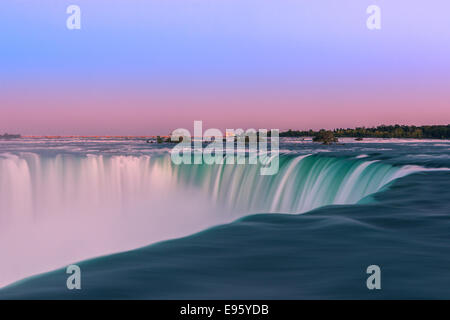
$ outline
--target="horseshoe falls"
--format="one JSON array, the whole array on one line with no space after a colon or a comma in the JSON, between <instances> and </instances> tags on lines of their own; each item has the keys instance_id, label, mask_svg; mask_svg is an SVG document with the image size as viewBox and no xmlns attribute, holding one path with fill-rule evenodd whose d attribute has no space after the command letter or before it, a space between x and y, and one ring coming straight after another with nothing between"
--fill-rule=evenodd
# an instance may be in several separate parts
<instances>
[{"instance_id":1,"label":"horseshoe falls","mask_svg":"<svg viewBox=\"0 0 450 320\"><path fill-rule=\"evenodd\" d=\"M326 146L287 140L282 142L278 173L269 177L260 174L261 165L188 165L171 163L168 146L149 146L139 140L69 141L31 140L23 142L2 142L0 149L0 285L0 298L31 297L52 297L73 298L65 287L65 267L75 263L81 267L87 289L82 291L81 298L199 298L206 297L273 298L276 292L284 297L367 297L365 291L357 289L359 278L365 276L364 268L371 264L385 264L394 268L392 274L400 274L416 256L420 266L423 260L424 272L431 272L435 265L450 267L447 242L449 227L449 143L420 142L415 145L396 141L361 143L351 141L342 146ZM386 296L427 297L442 293L441 288L450 278L442 278L438 286L413 292L409 290L415 281L417 287L424 278L406 278L403 274L396 289L386 290ZM177 290L155 290L183 274L187 276L176 283ZM106 293L101 289L108 281L108 275L118 279L114 292ZM298 290L289 279L308 284L309 291ZM328 287L318 280L324 274L331 273ZM226 284L228 278L238 289L233 291ZM143 277L135 280L128 279L135 272ZM264 283L264 273L275 276ZM194 288L196 283L203 283L203 288ZM253 270L250 278L245 265ZM387 275L385 282L395 281Z\"/></svg>"},{"instance_id":2,"label":"horseshoe falls","mask_svg":"<svg viewBox=\"0 0 450 320\"><path fill-rule=\"evenodd\" d=\"M151 199L155 193L160 197L161 187L167 193L174 192L193 191L203 194L204 200L243 215L260 212L302 213L323 206L333 204L352 204L379 190L391 181L421 169L417 167L395 167L374 161L352 160L310 155L294 156L282 156L280 173L272 176L260 176L260 165L173 165L169 156L114 156L108 157L91 155L84 157L63 156L49 157L41 157L36 154L31 153L18 155L4 154L0 159L0 166L2 182L0 186L1 202L0 207L3 213L0 218L3 226L15 221L26 223L32 221L39 222L40 219L49 219L92 211L102 210L106 206L124 216L136 202Z\"/></svg>"},{"instance_id":3,"label":"horseshoe falls","mask_svg":"<svg viewBox=\"0 0 450 320\"><path fill-rule=\"evenodd\" d=\"M323 206L334 204L354 204L371 194L379 190L393 180L414 172L420 171L422 168L409 166L401 167L395 167L374 161L352 160L312 155L302 155L298 156L282 156L280 160L281 166L279 173L271 176L260 176L260 165L230 165L224 164L211 166L207 165L200 165L194 166L188 165L172 166L162 169L175 175L178 181L185 187L193 187L202 189L209 199L240 214L264 212L271 213L302 213Z\"/></svg>"}]
</instances>

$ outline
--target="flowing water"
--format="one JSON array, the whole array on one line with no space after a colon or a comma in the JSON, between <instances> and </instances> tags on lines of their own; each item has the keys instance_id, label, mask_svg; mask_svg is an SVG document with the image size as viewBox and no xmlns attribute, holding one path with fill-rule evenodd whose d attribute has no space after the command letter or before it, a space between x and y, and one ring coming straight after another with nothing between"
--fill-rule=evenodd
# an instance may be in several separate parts
<instances>
[{"instance_id":1,"label":"flowing water","mask_svg":"<svg viewBox=\"0 0 450 320\"><path fill-rule=\"evenodd\" d=\"M280 146L279 173L271 176L260 176L260 165L173 165L168 154L170 145L147 144L144 140L84 139L23 139L0 142L0 288L0 298L330 298L384 298L449 297L450 269L450 141L367 139L361 142L344 138L344 145L324 146L294 139L282 139ZM64 267L75 262L83 269L83 289L76 296L64 286L67 276ZM375 295L365 287L365 268L373 263L383 269L383 289Z\"/></svg>"}]
</instances>

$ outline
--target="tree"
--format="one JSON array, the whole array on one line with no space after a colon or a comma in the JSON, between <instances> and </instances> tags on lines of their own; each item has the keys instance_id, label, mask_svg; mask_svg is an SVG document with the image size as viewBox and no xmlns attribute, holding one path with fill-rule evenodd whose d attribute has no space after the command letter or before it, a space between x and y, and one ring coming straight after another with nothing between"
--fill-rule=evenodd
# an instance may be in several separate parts
<instances>
[{"instance_id":1,"label":"tree","mask_svg":"<svg viewBox=\"0 0 450 320\"><path fill-rule=\"evenodd\" d=\"M338 142L338 139L335 137L333 132L331 131L320 130L314 137L313 140L315 142L321 142L324 144L329 145L329 144Z\"/></svg>"}]
</instances>

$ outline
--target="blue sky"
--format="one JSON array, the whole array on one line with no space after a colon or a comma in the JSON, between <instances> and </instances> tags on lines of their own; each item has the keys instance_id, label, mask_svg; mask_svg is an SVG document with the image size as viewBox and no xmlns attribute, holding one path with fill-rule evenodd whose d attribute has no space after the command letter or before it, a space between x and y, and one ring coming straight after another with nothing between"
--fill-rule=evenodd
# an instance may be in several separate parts
<instances>
[{"instance_id":1,"label":"blue sky","mask_svg":"<svg viewBox=\"0 0 450 320\"><path fill-rule=\"evenodd\" d=\"M320 100L322 92L340 92L339 103L348 102L358 108L366 108L352 98L355 93L368 94L366 101L374 91L386 95L385 108L391 107L388 98L401 98L406 109L408 92L424 92L421 97L425 102L428 96L441 96L450 83L450 2L446 0L398 0L394 1L380 0L175 0L1 0L0 5L0 92L35 91L37 101L34 108L43 108L51 96L52 90L65 91L77 90L83 94L84 90L120 88L125 96L138 87L139 94L160 89L169 90L173 95L197 86L200 93L207 90L228 91L259 88L258 96L269 90L298 93L304 96L314 92L310 100ZM382 29L374 32L366 28L366 8L373 3L381 7ZM81 30L67 30L66 25L66 9L71 3L81 6ZM21 102L9 93L8 101L3 103L3 112L14 110ZM450 122L449 114L442 111L444 107L441 102L431 115ZM387 114L385 122L402 120ZM19 123L10 129L24 130ZM161 108L159 104L144 108ZM424 105L423 108L433 109L433 105ZM411 95L411 101L417 101L417 96ZM9 126L10 120L0 125ZM285 110L292 112L293 105ZM383 121L381 114L376 121ZM43 99L44 92L50 96ZM323 99L334 99L333 95Z\"/></svg>"}]
</instances>

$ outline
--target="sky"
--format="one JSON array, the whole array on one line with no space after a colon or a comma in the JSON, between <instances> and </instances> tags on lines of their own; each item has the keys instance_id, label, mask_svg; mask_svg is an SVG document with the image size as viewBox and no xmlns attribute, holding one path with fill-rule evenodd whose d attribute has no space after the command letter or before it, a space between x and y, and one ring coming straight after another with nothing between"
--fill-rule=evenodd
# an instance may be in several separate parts
<instances>
[{"instance_id":1,"label":"sky","mask_svg":"<svg viewBox=\"0 0 450 320\"><path fill-rule=\"evenodd\" d=\"M22 0L1 0L0 5L0 132L19 133L26 135L144 135L167 134L178 127L193 130L193 120L202 120L205 128L229 128L310 129L367 126L386 124L450 124L450 2L446 0L315 0ZM66 8L73 3L81 8L81 30L68 30ZM377 4L381 10L381 30L368 30L366 8Z\"/></svg>"}]
</instances>

